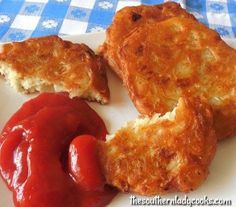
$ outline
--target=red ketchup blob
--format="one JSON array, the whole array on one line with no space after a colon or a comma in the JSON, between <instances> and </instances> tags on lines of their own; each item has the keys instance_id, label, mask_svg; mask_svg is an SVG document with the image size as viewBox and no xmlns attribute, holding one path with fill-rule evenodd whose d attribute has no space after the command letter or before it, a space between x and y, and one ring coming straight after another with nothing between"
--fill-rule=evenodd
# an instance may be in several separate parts
<instances>
[{"instance_id":1,"label":"red ketchup blob","mask_svg":"<svg viewBox=\"0 0 236 207\"><path fill-rule=\"evenodd\" d=\"M78 98L70 99L66 93L45 93L25 103L11 118L6 124L0 136L0 172L8 187L13 192L14 202L16 207L100 207L104 206L110 202L117 192L109 186L105 185L105 181L99 167L99 162L96 149L96 139L104 140L107 133L106 128L101 118L82 100Z\"/></svg>"}]
</instances>

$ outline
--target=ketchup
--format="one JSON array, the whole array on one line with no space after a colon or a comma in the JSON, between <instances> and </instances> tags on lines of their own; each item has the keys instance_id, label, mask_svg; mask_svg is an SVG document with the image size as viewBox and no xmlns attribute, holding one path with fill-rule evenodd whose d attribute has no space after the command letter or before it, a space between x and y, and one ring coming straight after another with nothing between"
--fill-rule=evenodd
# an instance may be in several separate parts
<instances>
[{"instance_id":1,"label":"ketchup","mask_svg":"<svg viewBox=\"0 0 236 207\"><path fill-rule=\"evenodd\" d=\"M10 119L6 124L0 136L0 172L8 187L13 192L14 202L16 207L102 207L109 203L116 194L115 190L105 184L105 180L100 170L96 149L96 139L104 140L107 133L106 128L101 118L82 100L78 98L70 99L66 93L45 93L25 103Z\"/></svg>"}]
</instances>

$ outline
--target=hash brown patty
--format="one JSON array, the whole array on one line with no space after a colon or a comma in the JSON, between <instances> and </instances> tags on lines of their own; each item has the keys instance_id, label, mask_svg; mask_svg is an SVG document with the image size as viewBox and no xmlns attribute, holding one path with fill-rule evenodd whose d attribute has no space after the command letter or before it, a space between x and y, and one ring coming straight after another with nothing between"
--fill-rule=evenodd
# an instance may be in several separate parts
<instances>
[{"instance_id":1,"label":"hash brown patty","mask_svg":"<svg viewBox=\"0 0 236 207\"><path fill-rule=\"evenodd\" d=\"M58 92L65 91L69 93L71 97L77 96L102 103L107 103L109 99L109 90L107 82L106 72L105 70L107 66L101 57L96 55L89 47L84 44L78 44L63 40L57 36L46 36L48 37L32 38L25 41L5 44L1 46L0 53L0 74L4 75L10 85L18 91L28 93L32 93L36 91L44 92L53 89Z\"/></svg>"},{"instance_id":2,"label":"hash brown patty","mask_svg":"<svg viewBox=\"0 0 236 207\"><path fill-rule=\"evenodd\" d=\"M213 107L214 115L214 124L218 139L222 139L236 134L236 51L225 43L215 31L196 21L188 18L173 17L165 21L150 23L136 29L123 41L118 52L118 56L122 66L123 74L123 80L136 107L141 114L152 116L155 113L165 113L172 110L181 96L188 96L199 97L206 100Z\"/></svg>"},{"instance_id":3,"label":"hash brown patty","mask_svg":"<svg viewBox=\"0 0 236 207\"><path fill-rule=\"evenodd\" d=\"M101 166L107 182L113 186L124 192L131 192L143 195L152 195L165 193L175 191L188 192L197 188L206 178L208 174L208 168L215 154L217 139L213 128L212 111L210 106L199 99L180 98L177 106L174 111L166 113L162 118L159 114L155 114L152 118L146 117L129 122L122 128L115 133L108 141L99 143L99 152L101 160Z\"/></svg>"}]
</instances>

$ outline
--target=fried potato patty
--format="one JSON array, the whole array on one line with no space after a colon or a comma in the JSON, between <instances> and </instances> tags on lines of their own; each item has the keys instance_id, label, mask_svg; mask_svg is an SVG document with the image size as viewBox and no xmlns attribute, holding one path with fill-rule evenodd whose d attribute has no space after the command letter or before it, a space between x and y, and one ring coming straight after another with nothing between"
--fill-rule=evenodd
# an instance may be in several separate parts
<instances>
[{"instance_id":1,"label":"fried potato patty","mask_svg":"<svg viewBox=\"0 0 236 207\"><path fill-rule=\"evenodd\" d=\"M105 72L106 65L100 56L95 55L93 51L89 47L84 44L77 44L67 41L65 41L56 36L46 36L48 37L34 38L25 41L6 44L1 46L0 51L0 74L4 75L12 87L21 92L31 93L37 91L41 92L51 90L52 88L56 91L68 91L71 97L77 96L103 103L107 103L109 99L109 91L107 82L106 71Z\"/></svg>"},{"instance_id":2,"label":"fried potato patty","mask_svg":"<svg viewBox=\"0 0 236 207\"><path fill-rule=\"evenodd\" d=\"M180 98L177 106L172 112L168 112L163 116L156 114L151 118L146 117L137 119L128 123L114 134L111 139L104 143L100 143L99 150L103 171L108 183L124 192L132 192L144 195L151 195L175 191L189 192L197 188L206 178L208 174L208 168L216 150L216 136L213 128L212 111L209 105L200 101L200 99L194 99Z\"/></svg>"},{"instance_id":3,"label":"fried potato patty","mask_svg":"<svg viewBox=\"0 0 236 207\"><path fill-rule=\"evenodd\" d=\"M215 126L218 140L236 134L236 51L225 43L216 32L208 28L202 24L190 19L176 17L157 23L150 23L137 29L127 38L123 42L118 53L124 74L123 80L136 107L141 114L151 115L157 112L162 114L173 109L180 96L199 96L206 99L213 107L214 113Z\"/></svg>"},{"instance_id":4,"label":"fried potato patty","mask_svg":"<svg viewBox=\"0 0 236 207\"><path fill-rule=\"evenodd\" d=\"M137 6L126 7L117 12L113 19L111 26L107 29L106 34L106 41L100 49L100 51L107 61L113 70L121 77L123 71L120 67L119 59L117 56L117 51L123 41L129 34L133 30L149 22L159 22L172 17L177 16L190 18L195 20L194 16L186 12L186 10L182 9L180 5L174 2L168 2L163 4L158 5L150 6L145 5Z\"/></svg>"}]
</instances>

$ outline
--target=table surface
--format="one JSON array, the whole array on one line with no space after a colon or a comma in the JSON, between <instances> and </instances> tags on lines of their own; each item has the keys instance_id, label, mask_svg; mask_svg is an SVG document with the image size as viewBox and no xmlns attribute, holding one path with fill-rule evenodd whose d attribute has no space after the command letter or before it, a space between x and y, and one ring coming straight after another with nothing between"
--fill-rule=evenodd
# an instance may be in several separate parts
<instances>
[{"instance_id":1,"label":"table surface","mask_svg":"<svg viewBox=\"0 0 236 207\"><path fill-rule=\"evenodd\" d=\"M150 5L163 3L165 0L0 0L0 42L19 41L32 37L46 36L51 34L66 35L80 34L90 32L96 32L104 30L109 26L116 11L126 6L144 4L148 4ZM231 38L236 38L236 0L174 0L178 2L191 13L195 15L201 22L218 31L222 37Z\"/></svg>"}]
</instances>

